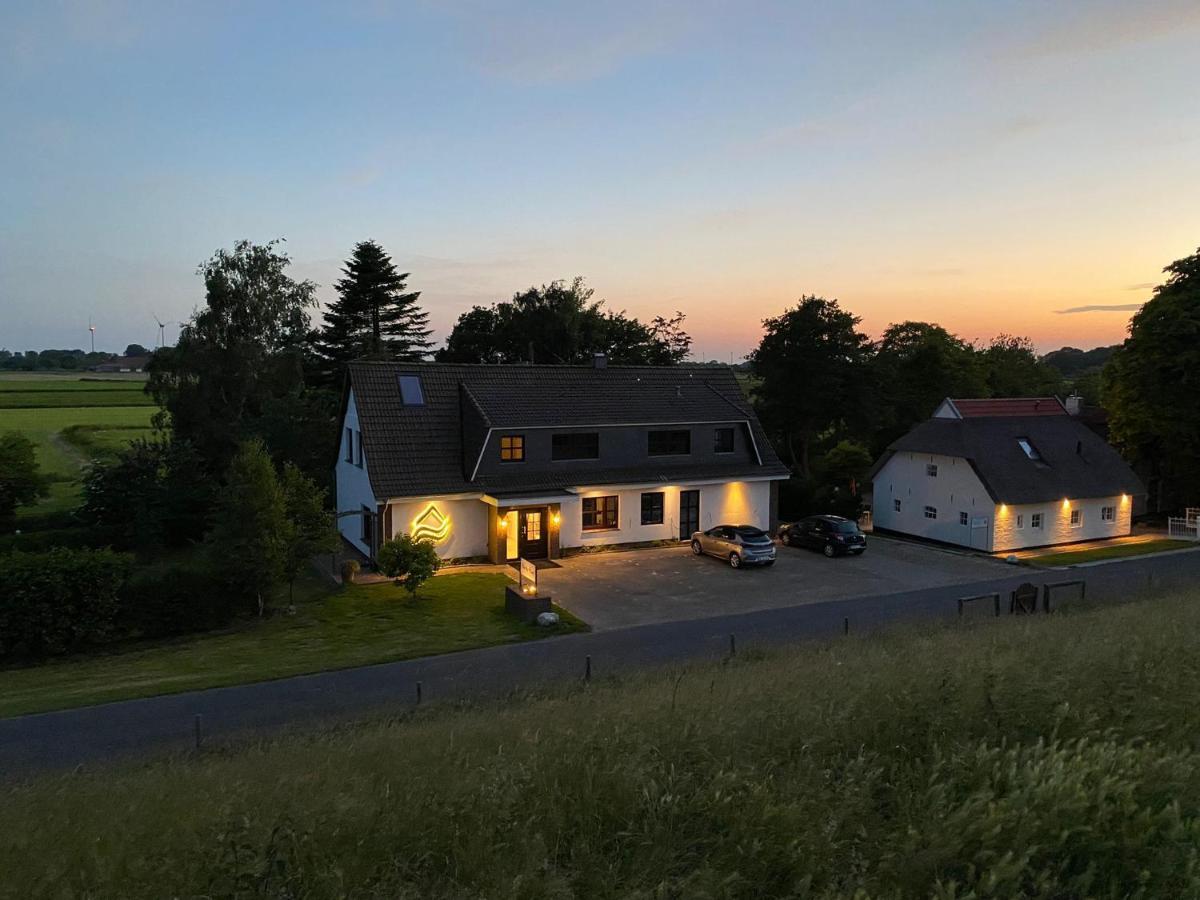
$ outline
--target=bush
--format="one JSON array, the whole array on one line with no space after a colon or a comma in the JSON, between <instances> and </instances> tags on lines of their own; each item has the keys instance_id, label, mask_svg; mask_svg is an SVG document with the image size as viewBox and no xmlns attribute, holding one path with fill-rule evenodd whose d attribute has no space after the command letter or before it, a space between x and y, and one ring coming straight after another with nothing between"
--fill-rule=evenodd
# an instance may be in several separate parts
<instances>
[{"instance_id":1,"label":"bush","mask_svg":"<svg viewBox=\"0 0 1200 900\"><path fill-rule=\"evenodd\" d=\"M415 595L418 588L440 568L441 562L432 543L426 540L415 540L408 534L401 535L383 543L378 552L376 561L380 571L388 577L393 578L398 586L403 586L411 595Z\"/></svg>"},{"instance_id":2,"label":"bush","mask_svg":"<svg viewBox=\"0 0 1200 900\"><path fill-rule=\"evenodd\" d=\"M62 654L111 641L121 634L119 590L132 570L132 558L107 550L57 548L45 553L26 553L15 551L0 557L0 658L37 657Z\"/></svg>"},{"instance_id":3,"label":"bush","mask_svg":"<svg viewBox=\"0 0 1200 900\"><path fill-rule=\"evenodd\" d=\"M189 633L224 626L232 620L235 612L234 603L215 573L202 558L147 567L137 572L121 590L122 622L128 631L144 637L155 637Z\"/></svg>"},{"instance_id":4,"label":"bush","mask_svg":"<svg viewBox=\"0 0 1200 900\"><path fill-rule=\"evenodd\" d=\"M15 550L27 552L45 552L58 548L97 548L107 546L110 542L100 533L93 528L76 526L48 530L26 531L0 536L0 555Z\"/></svg>"},{"instance_id":5,"label":"bush","mask_svg":"<svg viewBox=\"0 0 1200 900\"><path fill-rule=\"evenodd\" d=\"M132 441L110 460L93 463L84 474L82 505L78 517L103 532L113 544L121 548L148 552L167 547L183 546L201 536L212 504L213 486L206 480L200 459L189 445L171 439L157 438L153 440L139 439Z\"/></svg>"}]
</instances>

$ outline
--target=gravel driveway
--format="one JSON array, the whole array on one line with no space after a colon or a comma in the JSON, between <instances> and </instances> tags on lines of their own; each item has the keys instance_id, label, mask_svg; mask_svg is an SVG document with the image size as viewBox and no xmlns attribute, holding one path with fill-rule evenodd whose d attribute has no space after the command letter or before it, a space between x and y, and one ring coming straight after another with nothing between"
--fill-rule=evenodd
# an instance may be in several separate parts
<instances>
[{"instance_id":1,"label":"gravel driveway","mask_svg":"<svg viewBox=\"0 0 1200 900\"><path fill-rule=\"evenodd\" d=\"M1011 567L997 560L879 536L868 536L868 550L862 556L828 559L816 552L779 546L777 562L773 567L735 570L715 558L694 558L687 547L583 555L560 560L561 568L539 572L539 588L552 593L554 600L599 630L720 615L979 581L1011 574Z\"/></svg>"}]
</instances>

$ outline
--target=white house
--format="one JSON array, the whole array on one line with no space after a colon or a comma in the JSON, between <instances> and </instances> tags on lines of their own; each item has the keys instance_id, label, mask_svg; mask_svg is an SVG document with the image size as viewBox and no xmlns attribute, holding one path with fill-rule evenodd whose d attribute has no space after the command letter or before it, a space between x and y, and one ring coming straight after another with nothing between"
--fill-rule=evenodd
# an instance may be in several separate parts
<instances>
[{"instance_id":1,"label":"white house","mask_svg":"<svg viewBox=\"0 0 1200 900\"><path fill-rule=\"evenodd\" d=\"M643 367L608 366L600 356L593 366L517 366L363 362L351 364L342 409L341 438L335 477L339 528L345 540L369 558L383 541L405 532L432 540L442 558L461 560L557 557L575 549L691 538L693 531L721 523L772 526L777 482L789 475L771 447L729 369L703 366Z\"/></svg>"},{"instance_id":2,"label":"white house","mask_svg":"<svg viewBox=\"0 0 1200 900\"><path fill-rule=\"evenodd\" d=\"M945 400L930 418L893 443L871 470L873 527L992 552L1113 537L1130 533L1133 498L1146 491L1138 478L1112 447L1075 418L1056 398L1023 398L1017 399Z\"/></svg>"}]
</instances>

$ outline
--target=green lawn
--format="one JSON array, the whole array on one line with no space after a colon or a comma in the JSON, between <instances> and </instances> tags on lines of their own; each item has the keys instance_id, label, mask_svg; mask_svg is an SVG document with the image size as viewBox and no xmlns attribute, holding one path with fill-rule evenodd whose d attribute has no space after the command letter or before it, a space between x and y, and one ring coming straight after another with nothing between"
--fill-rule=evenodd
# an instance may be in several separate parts
<instances>
[{"instance_id":1,"label":"green lawn","mask_svg":"<svg viewBox=\"0 0 1200 900\"><path fill-rule=\"evenodd\" d=\"M125 407L0 408L0 433L15 430L23 433L35 442L41 469L52 478L49 497L34 506L18 509L18 521L29 521L67 512L78 504L82 466L89 456L72 447L60 434L64 429L76 425L89 425L104 429L117 429L101 439L108 446L151 434L151 419L156 407Z\"/></svg>"},{"instance_id":2,"label":"green lawn","mask_svg":"<svg viewBox=\"0 0 1200 900\"><path fill-rule=\"evenodd\" d=\"M1200 896L1200 652L1200 598L1194 593L1076 614L1006 618L973 626L926 625L791 647L764 656L740 645L737 659L582 683L577 678L503 701L397 709L389 720L224 747L176 758L49 775L0 789L0 897L257 897L535 900L635 898L981 900Z\"/></svg>"},{"instance_id":3,"label":"green lawn","mask_svg":"<svg viewBox=\"0 0 1200 900\"><path fill-rule=\"evenodd\" d=\"M92 407L142 407L154 405L154 400L139 389L81 391L43 390L13 391L0 389L0 409L13 408Z\"/></svg>"},{"instance_id":4,"label":"green lawn","mask_svg":"<svg viewBox=\"0 0 1200 900\"><path fill-rule=\"evenodd\" d=\"M553 630L521 623L503 611L503 589L510 581L502 574L465 573L440 575L427 582L415 601L390 583L352 586L331 594L315 577L304 585L295 616L282 613L221 633L203 635L140 649L71 659L33 667L0 671L0 717L161 694L265 680L306 673L430 655L567 633L585 628L582 622L559 608L562 624Z\"/></svg>"},{"instance_id":5,"label":"green lawn","mask_svg":"<svg viewBox=\"0 0 1200 900\"><path fill-rule=\"evenodd\" d=\"M1110 546L1053 553L1044 556L1030 557L1027 561L1034 565L1047 567L1071 565L1081 563L1137 556L1171 550L1200 547L1198 543L1189 541L1168 539L1159 539L1141 542L1115 544Z\"/></svg>"}]
</instances>

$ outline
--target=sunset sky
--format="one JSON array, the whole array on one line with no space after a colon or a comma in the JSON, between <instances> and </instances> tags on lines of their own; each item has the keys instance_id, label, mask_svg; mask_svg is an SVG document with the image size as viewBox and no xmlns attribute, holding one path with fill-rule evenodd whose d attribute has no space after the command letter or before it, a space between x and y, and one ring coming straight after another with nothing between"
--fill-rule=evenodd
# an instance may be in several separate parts
<instances>
[{"instance_id":1,"label":"sunset sky","mask_svg":"<svg viewBox=\"0 0 1200 900\"><path fill-rule=\"evenodd\" d=\"M757 343L762 322L808 292L839 298L874 336L892 321L931 319L972 340L1007 332L1029 335L1041 349L1114 343L1167 264L1200 244L1200 2L976 2L716 3L427 3L7 2L0 17L0 348L86 347L88 317L96 322L98 348L155 342L154 314L177 323L204 299L196 264L237 239L286 238L296 275L317 280L323 300L355 240L375 237L411 275L441 340L460 311L536 284L581 274L611 306L644 318L680 309L704 358L741 356Z\"/></svg>"}]
</instances>

